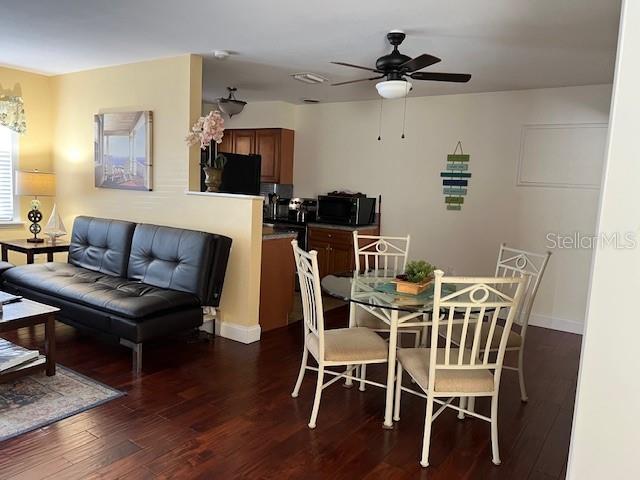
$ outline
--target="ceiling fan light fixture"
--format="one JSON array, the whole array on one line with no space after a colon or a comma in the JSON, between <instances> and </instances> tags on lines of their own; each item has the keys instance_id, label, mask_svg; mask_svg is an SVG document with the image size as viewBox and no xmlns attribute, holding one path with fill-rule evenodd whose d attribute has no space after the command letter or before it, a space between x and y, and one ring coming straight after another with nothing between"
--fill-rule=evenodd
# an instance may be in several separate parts
<instances>
[{"instance_id":1,"label":"ceiling fan light fixture","mask_svg":"<svg viewBox=\"0 0 640 480\"><path fill-rule=\"evenodd\" d=\"M406 97L408 93L412 88L412 83L408 81L402 80L389 80L376 83L376 88L380 96L387 99L394 99Z\"/></svg>"},{"instance_id":2,"label":"ceiling fan light fixture","mask_svg":"<svg viewBox=\"0 0 640 480\"><path fill-rule=\"evenodd\" d=\"M239 113L243 110L247 102L235 99L235 94L236 88L227 87L229 94L227 98L218 98L217 101L219 109L230 117Z\"/></svg>"}]
</instances>

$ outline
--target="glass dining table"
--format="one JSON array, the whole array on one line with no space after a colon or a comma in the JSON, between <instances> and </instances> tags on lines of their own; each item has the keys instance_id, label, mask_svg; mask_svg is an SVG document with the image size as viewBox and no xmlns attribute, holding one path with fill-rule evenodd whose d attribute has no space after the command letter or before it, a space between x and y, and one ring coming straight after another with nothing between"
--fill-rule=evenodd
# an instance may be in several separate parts
<instances>
[{"instance_id":1,"label":"glass dining table","mask_svg":"<svg viewBox=\"0 0 640 480\"><path fill-rule=\"evenodd\" d=\"M325 276L321 281L321 285L324 292L333 297L350 302L350 325L354 324L355 307L361 308L380 319L389 326L389 348L386 390L385 415L383 427L388 429L393 428L392 412L393 406L396 353L398 342L398 329L408 327L425 327L431 324L430 319L433 308L433 284L427 287L425 291L417 295L405 294L396 292L394 281L396 272L381 270L373 270L365 272L354 271Z\"/></svg>"}]
</instances>

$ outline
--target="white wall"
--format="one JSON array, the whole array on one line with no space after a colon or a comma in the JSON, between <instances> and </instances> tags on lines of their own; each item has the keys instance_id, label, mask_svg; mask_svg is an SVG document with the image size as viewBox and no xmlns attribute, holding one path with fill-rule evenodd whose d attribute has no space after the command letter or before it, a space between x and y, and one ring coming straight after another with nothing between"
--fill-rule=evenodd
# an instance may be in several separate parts
<instances>
[{"instance_id":1,"label":"white wall","mask_svg":"<svg viewBox=\"0 0 640 480\"><path fill-rule=\"evenodd\" d=\"M588 306L586 333L584 337L574 420L574 425L567 478L576 480L607 479L640 479L640 463L638 459L637 448L640 443L640 396L638 342L640 338L640 323L637 312L637 297L640 290L640 244L631 249L598 248L595 253ZM608 153L599 216L598 231L606 233L621 232L639 232L638 207L638 182L640 178L640 165L638 161L638 127L640 68L636 55L640 48L640 3L626 0L623 5L614 88Z\"/></svg>"},{"instance_id":2,"label":"white wall","mask_svg":"<svg viewBox=\"0 0 640 480\"><path fill-rule=\"evenodd\" d=\"M407 101L406 138L401 140L403 100L385 101L383 105L382 142L377 142L380 101L352 102L295 106L295 128L296 132L294 173L295 195L312 196L336 189L350 189L383 196L382 231L387 234L412 234L412 258L424 258L456 273L480 274L492 272L500 241L537 252L547 250L546 235L548 231L593 233L595 229L598 189L515 187L522 124L607 123L611 86L604 85L509 92L411 98ZM585 311L591 250L555 250L530 322L576 332L582 331ZM465 152L471 154L470 168L472 179L462 212L445 210L440 174L445 167L446 155L452 152L458 140L462 141Z\"/></svg>"}]
</instances>

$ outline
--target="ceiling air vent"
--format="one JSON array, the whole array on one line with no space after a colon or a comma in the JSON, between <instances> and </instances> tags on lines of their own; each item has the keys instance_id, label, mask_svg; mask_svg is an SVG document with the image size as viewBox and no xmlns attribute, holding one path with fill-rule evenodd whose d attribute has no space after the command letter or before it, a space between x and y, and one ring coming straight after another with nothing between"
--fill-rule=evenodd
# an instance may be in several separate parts
<instances>
[{"instance_id":1,"label":"ceiling air vent","mask_svg":"<svg viewBox=\"0 0 640 480\"><path fill-rule=\"evenodd\" d=\"M307 72L297 73L291 74L291 77L301 82L309 84L318 84L323 83L328 81L328 79L318 74Z\"/></svg>"},{"instance_id":2,"label":"ceiling air vent","mask_svg":"<svg viewBox=\"0 0 640 480\"><path fill-rule=\"evenodd\" d=\"M304 103L309 104L316 104L320 102L319 100L315 99L307 98L303 98L305 99L302 99Z\"/></svg>"}]
</instances>

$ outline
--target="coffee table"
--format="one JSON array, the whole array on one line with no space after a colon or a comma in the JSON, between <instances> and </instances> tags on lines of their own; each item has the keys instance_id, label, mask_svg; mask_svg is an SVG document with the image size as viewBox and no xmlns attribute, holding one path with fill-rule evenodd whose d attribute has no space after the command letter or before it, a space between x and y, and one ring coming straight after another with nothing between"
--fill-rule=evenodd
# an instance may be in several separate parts
<instances>
[{"instance_id":1,"label":"coffee table","mask_svg":"<svg viewBox=\"0 0 640 480\"><path fill-rule=\"evenodd\" d=\"M45 328L44 354L31 361L0 373L0 383L5 382L41 371L46 371L47 376L54 376L56 371L55 355L56 351L55 332L55 314L59 309L51 306L25 299L19 301L3 305L3 310L0 316L0 334L16 330L20 328L43 324Z\"/></svg>"}]
</instances>

